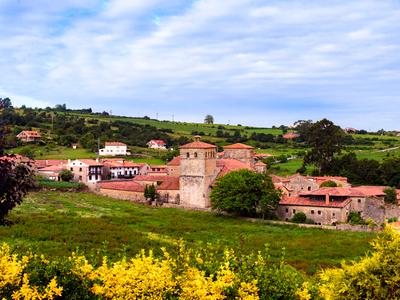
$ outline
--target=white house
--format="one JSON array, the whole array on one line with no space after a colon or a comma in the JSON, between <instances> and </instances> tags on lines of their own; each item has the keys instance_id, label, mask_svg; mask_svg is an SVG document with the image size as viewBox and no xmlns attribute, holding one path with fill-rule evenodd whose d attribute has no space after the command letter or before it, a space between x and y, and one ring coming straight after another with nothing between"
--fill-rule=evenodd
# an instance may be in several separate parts
<instances>
[{"instance_id":1,"label":"white house","mask_svg":"<svg viewBox=\"0 0 400 300\"><path fill-rule=\"evenodd\" d=\"M127 151L127 145L123 143L119 142L106 142L105 144L105 148L99 149L99 155L104 156L112 156L123 155L127 155L131 154Z\"/></svg>"},{"instance_id":2,"label":"white house","mask_svg":"<svg viewBox=\"0 0 400 300\"><path fill-rule=\"evenodd\" d=\"M90 159L78 159L74 160L68 160L66 167L74 174L74 181L81 182L88 186L88 187L92 189L96 186L97 182L103 179L104 170L104 166L97 158L96 160Z\"/></svg>"},{"instance_id":3,"label":"white house","mask_svg":"<svg viewBox=\"0 0 400 300\"><path fill-rule=\"evenodd\" d=\"M150 140L147 144L148 148L157 149L167 150L166 149L166 143L162 140Z\"/></svg>"},{"instance_id":4,"label":"white house","mask_svg":"<svg viewBox=\"0 0 400 300\"><path fill-rule=\"evenodd\" d=\"M144 163L135 163L127 161L123 159L116 159L104 159L103 161L105 169L105 173L112 179L126 179L135 177L137 175L146 175L150 168L148 164Z\"/></svg>"}]
</instances>

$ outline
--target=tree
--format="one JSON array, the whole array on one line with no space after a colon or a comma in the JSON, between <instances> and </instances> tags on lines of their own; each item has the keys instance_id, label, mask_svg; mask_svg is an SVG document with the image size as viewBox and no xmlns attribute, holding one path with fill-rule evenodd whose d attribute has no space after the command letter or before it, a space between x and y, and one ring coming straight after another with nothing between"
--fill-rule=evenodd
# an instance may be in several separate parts
<instances>
[{"instance_id":1,"label":"tree","mask_svg":"<svg viewBox=\"0 0 400 300\"><path fill-rule=\"evenodd\" d=\"M217 180L215 186L213 187L210 195L212 207L217 210L233 213L243 216L249 216L262 215L263 217L272 215L278 205L280 198L280 191L275 189L271 179L268 175L262 174L258 174L252 171L245 169L231 172Z\"/></svg>"},{"instance_id":2,"label":"tree","mask_svg":"<svg viewBox=\"0 0 400 300\"><path fill-rule=\"evenodd\" d=\"M204 120L204 123L207 124L212 124L214 123L214 119L213 116L208 114L208 116L207 114Z\"/></svg>"},{"instance_id":3,"label":"tree","mask_svg":"<svg viewBox=\"0 0 400 300\"><path fill-rule=\"evenodd\" d=\"M307 218L304 212L297 212L294 216L293 215L292 222L297 223L305 223L307 219Z\"/></svg>"},{"instance_id":4,"label":"tree","mask_svg":"<svg viewBox=\"0 0 400 300\"><path fill-rule=\"evenodd\" d=\"M66 182L70 182L73 178L74 176L72 172L69 170L66 169L62 170L59 174L59 175L62 181Z\"/></svg>"},{"instance_id":5,"label":"tree","mask_svg":"<svg viewBox=\"0 0 400 300\"><path fill-rule=\"evenodd\" d=\"M146 185L144 192L144 196L146 200L150 200L152 202L157 199L157 194L156 189L154 185Z\"/></svg>"},{"instance_id":6,"label":"tree","mask_svg":"<svg viewBox=\"0 0 400 300\"><path fill-rule=\"evenodd\" d=\"M384 190L385 195L384 200L387 203L395 204L397 200L397 192L395 188L391 188L389 187Z\"/></svg>"},{"instance_id":7,"label":"tree","mask_svg":"<svg viewBox=\"0 0 400 300\"><path fill-rule=\"evenodd\" d=\"M313 164L317 167L320 174L325 174L330 168L335 155L340 153L342 148L342 143L344 134L339 126L334 125L334 123L326 119L317 122L310 126L305 137L306 143L311 149L306 154L304 158L304 165Z\"/></svg>"},{"instance_id":8,"label":"tree","mask_svg":"<svg viewBox=\"0 0 400 300\"><path fill-rule=\"evenodd\" d=\"M0 110L3 109L9 109L13 108L11 101L9 98L0 98Z\"/></svg>"},{"instance_id":9,"label":"tree","mask_svg":"<svg viewBox=\"0 0 400 300\"><path fill-rule=\"evenodd\" d=\"M23 163L17 162L15 156L5 156L0 158L0 224L4 225L8 223L5 219L7 215L14 207L22 202L23 198L31 187L33 186L33 172L30 163Z\"/></svg>"}]
</instances>

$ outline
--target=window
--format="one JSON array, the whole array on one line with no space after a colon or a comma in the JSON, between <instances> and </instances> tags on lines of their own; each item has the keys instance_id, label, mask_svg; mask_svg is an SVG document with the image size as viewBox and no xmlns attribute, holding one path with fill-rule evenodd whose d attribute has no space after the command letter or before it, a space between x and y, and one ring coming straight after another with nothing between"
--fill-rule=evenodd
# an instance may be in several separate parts
<instances>
[{"instance_id":1,"label":"window","mask_svg":"<svg viewBox=\"0 0 400 300\"><path fill-rule=\"evenodd\" d=\"M197 152L196 153L195 151L194 156L196 159L198 155L197 156Z\"/></svg>"},{"instance_id":2,"label":"window","mask_svg":"<svg viewBox=\"0 0 400 300\"><path fill-rule=\"evenodd\" d=\"M335 213L332 213L332 216L335 217Z\"/></svg>"},{"instance_id":3,"label":"window","mask_svg":"<svg viewBox=\"0 0 400 300\"><path fill-rule=\"evenodd\" d=\"M73 168L71 166L70 171L73 171Z\"/></svg>"},{"instance_id":4,"label":"window","mask_svg":"<svg viewBox=\"0 0 400 300\"><path fill-rule=\"evenodd\" d=\"M79 176L79 180L82 180L82 176Z\"/></svg>"},{"instance_id":5,"label":"window","mask_svg":"<svg viewBox=\"0 0 400 300\"><path fill-rule=\"evenodd\" d=\"M82 168L79 168L79 171L82 172Z\"/></svg>"},{"instance_id":6,"label":"window","mask_svg":"<svg viewBox=\"0 0 400 300\"><path fill-rule=\"evenodd\" d=\"M89 178L89 180L92 180L92 175L90 175Z\"/></svg>"},{"instance_id":7,"label":"window","mask_svg":"<svg viewBox=\"0 0 400 300\"><path fill-rule=\"evenodd\" d=\"M289 211L289 209L287 208L285 210L287 214Z\"/></svg>"},{"instance_id":8,"label":"window","mask_svg":"<svg viewBox=\"0 0 400 300\"><path fill-rule=\"evenodd\" d=\"M208 152L205 152L205 158L209 157L208 156Z\"/></svg>"},{"instance_id":9,"label":"window","mask_svg":"<svg viewBox=\"0 0 400 300\"><path fill-rule=\"evenodd\" d=\"M294 210L293 208L293 214L297 213L296 212L295 208Z\"/></svg>"},{"instance_id":10,"label":"window","mask_svg":"<svg viewBox=\"0 0 400 300\"><path fill-rule=\"evenodd\" d=\"M188 153L190 152L186 153L186 157L189 158L190 157L190 153Z\"/></svg>"},{"instance_id":11,"label":"window","mask_svg":"<svg viewBox=\"0 0 400 300\"><path fill-rule=\"evenodd\" d=\"M315 213L314 210L311 210L311 214L314 214Z\"/></svg>"},{"instance_id":12,"label":"window","mask_svg":"<svg viewBox=\"0 0 400 300\"><path fill-rule=\"evenodd\" d=\"M358 203L361 203L361 199L358 199Z\"/></svg>"},{"instance_id":13,"label":"window","mask_svg":"<svg viewBox=\"0 0 400 300\"><path fill-rule=\"evenodd\" d=\"M308 191L311 191L311 186L308 186Z\"/></svg>"},{"instance_id":14,"label":"window","mask_svg":"<svg viewBox=\"0 0 400 300\"><path fill-rule=\"evenodd\" d=\"M321 211L318 211L318 215L321 215Z\"/></svg>"}]
</instances>

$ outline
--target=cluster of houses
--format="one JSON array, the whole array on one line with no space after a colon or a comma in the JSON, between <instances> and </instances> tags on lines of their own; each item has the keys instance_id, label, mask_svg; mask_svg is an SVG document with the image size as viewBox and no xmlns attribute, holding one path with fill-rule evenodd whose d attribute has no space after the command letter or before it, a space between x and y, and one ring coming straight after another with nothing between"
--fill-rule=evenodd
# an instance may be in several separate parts
<instances>
[{"instance_id":1,"label":"cluster of houses","mask_svg":"<svg viewBox=\"0 0 400 300\"><path fill-rule=\"evenodd\" d=\"M57 161L41 160L36 161L37 173L50 179L57 180L61 170L66 169L71 170L74 175L74 180L84 183L94 192L116 198L138 202L146 202L144 192L146 185L155 185L158 195L158 202L165 206L180 207L195 209L208 209L211 205L209 196L215 180L235 170L246 169L261 173L266 172L266 166L261 160L264 156L255 154L253 147L241 143L225 146L223 152L218 152L215 145L203 142L198 135L194 141L180 147L180 155L175 158L165 165L154 166L144 163L134 163L121 158L85 159ZM297 212L302 212L317 224L329 225L346 222L350 212L357 212L365 219L371 219L380 224L386 219L400 216L400 210L398 205L387 205L384 201L386 186L351 186L345 177L325 177L305 176L296 174L288 177L271 176L275 187L282 191L282 197L276 214L283 220L290 220ZM327 181L334 182L337 187L320 187ZM397 190L397 197L400 202L400 190Z\"/></svg>"}]
</instances>

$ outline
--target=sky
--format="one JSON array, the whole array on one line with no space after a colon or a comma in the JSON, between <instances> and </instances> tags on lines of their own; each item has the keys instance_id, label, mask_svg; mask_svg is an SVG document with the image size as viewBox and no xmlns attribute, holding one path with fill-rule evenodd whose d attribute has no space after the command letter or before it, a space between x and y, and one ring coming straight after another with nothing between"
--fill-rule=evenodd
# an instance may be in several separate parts
<instances>
[{"instance_id":1,"label":"sky","mask_svg":"<svg viewBox=\"0 0 400 300\"><path fill-rule=\"evenodd\" d=\"M65 103L69 108L91 108L96 111L107 111L117 115L158 117L160 119L202 122L206 114L214 115L215 123L252 125L256 126L289 125L300 119L313 120L328 118L340 126L371 130L400 130L400 0L362 0L358 1L302 0L297 1L277 0L145 0L0 0L0 97L10 97L15 106L47 107Z\"/></svg>"}]
</instances>

